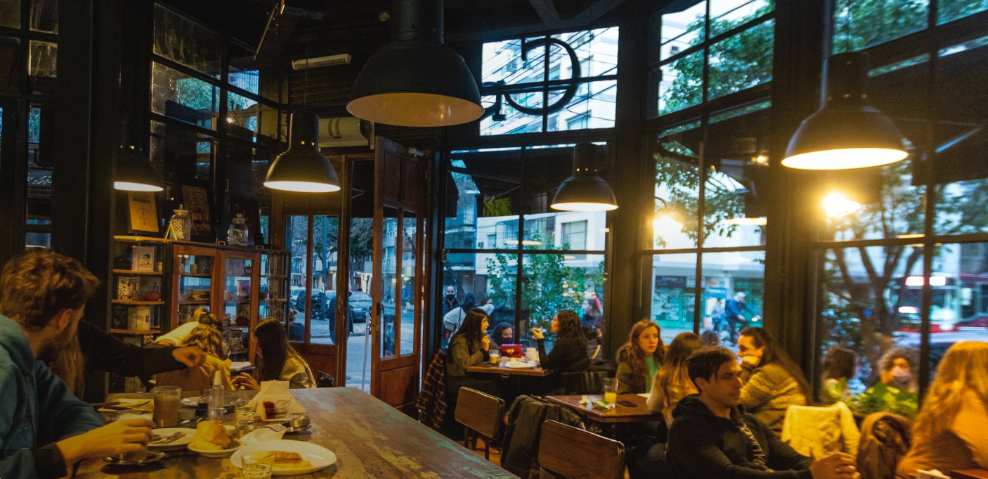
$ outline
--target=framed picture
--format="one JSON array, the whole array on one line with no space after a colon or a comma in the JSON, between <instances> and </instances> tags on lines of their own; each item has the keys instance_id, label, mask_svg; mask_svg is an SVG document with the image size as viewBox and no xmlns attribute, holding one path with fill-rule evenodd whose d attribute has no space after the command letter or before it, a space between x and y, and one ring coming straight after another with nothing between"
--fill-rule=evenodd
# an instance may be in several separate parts
<instances>
[{"instance_id":1,"label":"framed picture","mask_svg":"<svg viewBox=\"0 0 988 479\"><path fill-rule=\"evenodd\" d=\"M151 272L155 271L155 246L132 245L132 257L131 268L133 271L144 272Z\"/></svg>"},{"instance_id":2,"label":"framed picture","mask_svg":"<svg viewBox=\"0 0 988 479\"><path fill-rule=\"evenodd\" d=\"M204 187L184 185L182 188L182 196L185 207L190 213L192 224L192 229L191 231L193 240L210 242L214 240L210 216L210 208L207 190Z\"/></svg>"},{"instance_id":3,"label":"framed picture","mask_svg":"<svg viewBox=\"0 0 988 479\"><path fill-rule=\"evenodd\" d=\"M153 194L149 192L130 192L128 195L128 212L129 230L133 233L159 233L159 227L156 200Z\"/></svg>"}]
</instances>

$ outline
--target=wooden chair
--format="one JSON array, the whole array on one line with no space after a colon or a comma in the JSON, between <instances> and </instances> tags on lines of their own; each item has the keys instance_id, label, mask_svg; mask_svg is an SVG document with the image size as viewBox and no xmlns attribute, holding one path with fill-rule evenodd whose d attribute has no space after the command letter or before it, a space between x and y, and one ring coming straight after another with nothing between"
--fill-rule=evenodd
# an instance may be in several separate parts
<instances>
[{"instance_id":1,"label":"wooden chair","mask_svg":"<svg viewBox=\"0 0 988 479\"><path fill-rule=\"evenodd\" d=\"M542 424L539 444L538 459L541 479L560 477L566 479L623 479L625 471L625 452L621 442L552 420L547 420Z\"/></svg>"},{"instance_id":2,"label":"wooden chair","mask_svg":"<svg viewBox=\"0 0 988 479\"><path fill-rule=\"evenodd\" d=\"M485 459L489 460L491 443L496 440L501 431L505 404L502 399L469 387L461 387L458 392L457 400L454 415L455 420L466 428L466 433L464 437L464 446L472 449L475 445L477 436L483 437L485 445L484 452Z\"/></svg>"}]
</instances>

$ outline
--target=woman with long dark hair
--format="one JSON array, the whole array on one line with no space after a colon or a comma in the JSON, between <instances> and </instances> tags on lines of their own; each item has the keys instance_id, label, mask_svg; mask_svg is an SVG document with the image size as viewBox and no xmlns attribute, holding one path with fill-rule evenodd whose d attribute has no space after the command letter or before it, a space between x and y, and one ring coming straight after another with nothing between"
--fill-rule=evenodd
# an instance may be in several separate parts
<instances>
[{"instance_id":1,"label":"woman with long dark hair","mask_svg":"<svg viewBox=\"0 0 988 479\"><path fill-rule=\"evenodd\" d=\"M495 382L471 377L467 375L467 368L471 366L484 363L488 360L491 341L486 332L489 326L489 319L485 312L477 307L468 311L460 327L450 340L446 365L446 384L448 411L454 411L457 394L460 387L467 386L498 396L500 392Z\"/></svg>"},{"instance_id":2,"label":"woman with long dark hair","mask_svg":"<svg viewBox=\"0 0 988 479\"><path fill-rule=\"evenodd\" d=\"M290 345L283 323L272 318L260 322L255 328L253 333L257 341L258 352L260 356L258 367L260 381L273 380L289 381L289 388L316 388L316 379L305 359ZM245 376L239 376L235 379L239 379Z\"/></svg>"},{"instance_id":3,"label":"woman with long dark hair","mask_svg":"<svg viewBox=\"0 0 988 479\"><path fill-rule=\"evenodd\" d=\"M653 381L647 404L653 411L662 413L667 426L672 423L672 411L681 399L689 395L699 393L689 376L687 368L687 361L692 353L704 347L704 343L700 337L691 332L684 332L676 336L666 351L664 362Z\"/></svg>"},{"instance_id":4,"label":"woman with long dark hair","mask_svg":"<svg viewBox=\"0 0 988 479\"><path fill-rule=\"evenodd\" d=\"M587 370L590 362L587 340L576 312L569 310L558 311L550 324L550 332L557 334L551 353L545 354L545 332L540 328L532 329L532 334L537 343L540 363L543 368L557 372L574 372Z\"/></svg>"},{"instance_id":5,"label":"woman with long dark hair","mask_svg":"<svg viewBox=\"0 0 988 479\"><path fill-rule=\"evenodd\" d=\"M629 334L629 341L619 349L617 354L618 362L616 377L618 384L618 393L644 393L649 392L653 380L663 362L664 348L661 338L661 331L659 325L650 319L643 319L634 324Z\"/></svg>"},{"instance_id":6,"label":"woman with long dark hair","mask_svg":"<svg viewBox=\"0 0 988 479\"><path fill-rule=\"evenodd\" d=\"M741 358L743 370L742 377L741 403L746 412L754 416L777 434L781 433L786 411L790 405L805 405L809 396L809 386L802 371L767 331L758 327L748 327L741 331L738 341L738 352Z\"/></svg>"}]
</instances>

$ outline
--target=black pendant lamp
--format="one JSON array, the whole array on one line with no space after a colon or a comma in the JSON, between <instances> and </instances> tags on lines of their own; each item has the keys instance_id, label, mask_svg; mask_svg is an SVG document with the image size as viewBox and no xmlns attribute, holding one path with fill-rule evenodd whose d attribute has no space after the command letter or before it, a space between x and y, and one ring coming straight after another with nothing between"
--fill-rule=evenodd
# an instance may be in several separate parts
<instances>
[{"instance_id":1,"label":"black pendant lamp","mask_svg":"<svg viewBox=\"0 0 988 479\"><path fill-rule=\"evenodd\" d=\"M596 145L589 143L577 144L574 149L573 174L561 183L552 201L551 208L555 210L566 211L586 212L609 211L617 209L618 205L613 191L605 179L599 176L595 161L599 150Z\"/></svg>"},{"instance_id":2,"label":"black pendant lamp","mask_svg":"<svg viewBox=\"0 0 988 479\"><path fill-rule=\"evenodd\" d=\"M347 105L347 110L356 117L381 124L410 127L437 127L457 125L474 121L480 118L484 111L480 103L479 88L472 73L461 56L443 44L443 0L394 0L394 24L392 40L368 60L355 81L352 91L352 99Z\"/></svg>"},{"instance_id":3,"label":"black pendant lamp","mask_svg":"<svg viewBox=\"0 0 988 479\"><path fill-rule=\"evenodd\" d=\"M142 148L132 145L121 145L115 172L113 186L115 190L137 192L159 192L164 190L161 176L154 170Z\"/></svg>"},{"instance_id":4,"label":"black pendant lamp","mask_svg":"<svg viewBox=\"0 0 988 479\"><path fill-rule=\"evenodd\" d=\"M880 166L904 160L908 155L903 135L888 116L867 104L865 89L868 76L868 55L862 52L835 54L828 61L825 102L819 110L804 120L791 138L782 164L789 168L811 170L838 170Z\"/></svg>"},{"instance_id":5,"label":"black pendant lamp","mask_svg":"<svg viewBox=\"0 0 988 479\"><path fill-rule=\"evenodd\" d=\"M319 193L337 192L341 189L337 173L330 160L321 153L318 146L318 117L314 112L298 111L292 114L290 126L291 142L288 149L276 156L267 173L264 186L271 189L294 192Z\"/></svg>"}]
</instances>

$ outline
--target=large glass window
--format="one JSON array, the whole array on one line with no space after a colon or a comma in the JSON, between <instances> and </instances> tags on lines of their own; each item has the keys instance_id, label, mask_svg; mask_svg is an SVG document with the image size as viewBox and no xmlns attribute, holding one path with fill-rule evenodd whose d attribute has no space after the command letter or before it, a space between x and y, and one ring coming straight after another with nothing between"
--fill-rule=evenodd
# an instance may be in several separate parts
<instances>
[{"instance_id":1,"label":"large glass window","mask_svg":"<svg viewBox=\"0 0 988 479\"><path fill-rule=\"evenodd\" d=\"M450 177L446 182L445 243L442 284L444 295L437 320L449 325L444 336L454 333L455 325L441 317L463 306L483 307L492 318L491 328L505 322L512 327L515 340L530 342L530 327L546 325L559 310L572 310L579 315L587 331L595 336L604 329L604 302L606 213L557 212L548 207L560 182L572 173L572 144L489 150L454 151L450 156Z\"/></svg>"},{"instance_id":2,"label":"large glass window","mask_svg":"<svg viewBox=\"0 0 988 479\"><path fill-rule=\"evenodd\" d=\"M619 31L617 27L612 27L552 35L483 43L482 82L483 103L491 113L480 121L480 135L496 135L597 128L612 128L615 120L617 60Z\"/></svg>"},{"instance_id":3,"label":"large glass window","mask_svg":"<svg viewBox=\"0 0 988 479\"><path fill-rule=\"evenodd\" d=\"M988 89L974 78L986 73L988 22L979 21L988 5L979 0L926 0L858 2L839 0L833 13L833 51L864 50L870 54L872 66L868 86L871 103L891 117L908 141L911 154L908 160L881 168L829 176L822 183L818 261L819 372L822 378L827 353L841 345L858 353L852 404L861 414L885 409L911 415L946 349L960 340L986 340L981 294L980 277L985 273L984 245L988 238L988 217L984 213L988 170L980 166L986 141L982 131ZM898 355L909 367L908 381L897 382L890 372ZM934 202L934 218L926 217L926 204ZM927 345L929 357L918 356ZM910 35L922 31L932 31L931 35ZM933 8L938 18L928 18ZM957 28L966 21L970 28Z\"/></svg>"},{"instance_id":4,"label":"large glass window","mask_svg":"<svg viewBox=\"0 0 988 479\"><path fill-rule=\"evenodd\" d=\"M770 82L772 78L774 31L774 2L770 0L708 0L684 5L675 11L663 11L656 15L658 37L653 40L659 46L651 55L654 82L651 86L654 102L651 107L653 116L659 116L697 106L706 101L747 90Z\"/></svg>"}]
</instances>

